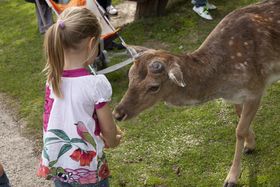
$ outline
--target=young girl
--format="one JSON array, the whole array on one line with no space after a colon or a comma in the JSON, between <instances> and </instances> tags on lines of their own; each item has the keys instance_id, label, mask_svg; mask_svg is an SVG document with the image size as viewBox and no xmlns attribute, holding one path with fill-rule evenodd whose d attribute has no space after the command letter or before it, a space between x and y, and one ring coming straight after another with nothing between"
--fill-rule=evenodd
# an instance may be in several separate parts
<instances>
[{"instance_id":1,"label":"young girl","mask_svg":"<svg viewBox=\"0 0 280 187\"><path fill-rule=\"evenodd\" d=\"M45 69L47 76L46 92L44 112L44 145L42 153L42 158L38 175L54 180L55 186L58 187L66 186L107 187L108 183L109 171L103 150L105 146L112 147L116 147L120 142L121 137L113 120L111 112L107 103L110 99L112 92L111 86L104 75L90 75L85 67L94 61L98 51L98 43L101 32L101 29L97 19L92 12L85 8L77 7L65 9L59 17L57 22L49 28L45 36L45 49L47 57L47 63Z\"/></svg>"}]
</instances>

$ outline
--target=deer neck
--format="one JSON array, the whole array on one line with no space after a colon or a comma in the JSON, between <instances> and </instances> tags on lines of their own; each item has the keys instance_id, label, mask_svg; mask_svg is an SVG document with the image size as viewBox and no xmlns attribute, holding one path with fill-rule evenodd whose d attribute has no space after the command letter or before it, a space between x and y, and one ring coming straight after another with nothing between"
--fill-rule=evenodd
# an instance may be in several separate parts
<instances>
[{"instance_id":1,"label":"deer neck","mask_svg":"<svg viewBox=\"0 0 280 187\"><path fill-rule=\"evenodd\" d=\"M218 87L218 82L216 81L218 73L217 74L218 69L217 67L219 63L219 59L214 57L214 54L211 55L202 51L197 50L197 51L179 57L180 59L178 63L180 65L186 85L186 87L177 87L176 93L178 93L180 97L173 98L171 102L166 102L175 105L194 105L206 102L213 99L219 98L219 95L217 91Z\"/></svg>"}]
</instances>

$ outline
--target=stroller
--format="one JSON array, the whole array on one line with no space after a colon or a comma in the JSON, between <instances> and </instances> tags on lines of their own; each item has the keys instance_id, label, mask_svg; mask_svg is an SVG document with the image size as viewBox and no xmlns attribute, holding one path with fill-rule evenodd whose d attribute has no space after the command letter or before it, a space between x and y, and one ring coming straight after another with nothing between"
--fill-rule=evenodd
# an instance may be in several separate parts
<instances>
[{"instance_id":1,"label":"stroller","mask_svg":"<svg viewBox=\"0 0 280 187\"><path fill-rule=\"evenodd\" d=\"M93 74L106 74L117 70L133 62L136 57L138 56L137 52L133 49L127 46L127 45L123 39L119 34L119 29L115 29L110 22L106 16L104 9L100 6L96 0L71 0L66 3L58 3L53 0L45 0L49 7L51 7L54 12L58 15L63 12L66 8L76 6L84 6L91 10L99 20L102 30L99 47L99 52L98 56L95 61L94 65L88 67ZM108 45L116 38L119 38L122 44L128 53L129 57L128 59L122 62L108 67L109 61L108 54L106 50L105 50ZM38 9L39 14L45 27L47 26L42 12L42 8L40 6L39 0L35 0L36 5Z\"/></svg>"}]
</instances>

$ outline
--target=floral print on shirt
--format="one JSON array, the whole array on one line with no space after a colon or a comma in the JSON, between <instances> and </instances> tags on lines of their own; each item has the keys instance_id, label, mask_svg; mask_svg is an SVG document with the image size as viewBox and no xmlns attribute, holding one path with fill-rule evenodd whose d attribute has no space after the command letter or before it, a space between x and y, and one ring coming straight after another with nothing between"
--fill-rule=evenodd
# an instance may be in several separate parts
<instances>
[{"instance_id":1,"label":"floral print on shirt","mask_svg":"<svg viewBox=\"0 0 280 187\"><path fill-rule=\"evenodd\" d=\"M89 133L85 127L84 122L78 121L75 125L77 129L77 133L82 138L70 138L63 130L57 129L51 129L47 131L50 132L55 136L45 138L44 141L43 157L49 161L48 166L44 166L41 161L37 175L43 177L47 179L58 179L64 182L71 183L84 184L95 183L99 181L107 178L110 174L104 153L101 158L97 158L98 160L98 167L97 171L92 171L88 169L82 168L75 169L75 170L67 168L57 167L55 166L58 161L60 157L69 151L72 151L70 158L74 161L79 162L81 167L86 166L90 166L92 161L96 156L96 150L86 150L82 149L80 145L88 147L88 143L89 144L96 146L95 142L93 138ZM61 146L56 159L51 161L48 152L48 147L55 144L59 144Z\"/></svg>"}]
</instances>

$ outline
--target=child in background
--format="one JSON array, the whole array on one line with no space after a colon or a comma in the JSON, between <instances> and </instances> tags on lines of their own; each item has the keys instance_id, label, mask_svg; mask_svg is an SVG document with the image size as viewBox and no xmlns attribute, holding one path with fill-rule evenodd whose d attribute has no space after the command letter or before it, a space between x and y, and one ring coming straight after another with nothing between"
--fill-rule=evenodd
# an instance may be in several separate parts
<instances>
[{"instance_id":1,"label":"child in background","mask_svg":"<svg viewBox=\"0 0 280 187\"><path fill-rule=\"evenodd\" d=\"M46 93L44 111L44 129L43 136L44 144L41 163L38 171L38 175L54 180L56 187L72 186L89 187L105 187L109 186L108 182L109 172L108 167L103 150L105 146L111 147L115 147L120 143L121 135L116 126L113 120L111 111L107 103L109 102L112 94L112 89L110 84L104 75L90 75L85 67L93 62L97 55L99 38L101 34L101 28L96 17L92 12L85 8L79 7L73 7L65 10L58 18L57 23L53 24L48 30L45 36L45 48L47 59L47 63L45 69L47 76Z\"/></svg>"},{"instance_id":2,"label":"child in background","mask_svg":"<svg viewBox=\"0 0 280 187\"><path fill-rule=\"evenodd\" d=\"M53 24L52 15L52 11L50 7L48 5L45 0L40 0L38 1L39 5L37 3L35 3L35 0L25 0L26 2L33 3L35 4L36 13L38 25L39 32L42 34L44 34L49 27ZM41 17L42 16L43 16L46 25L45 26ZM40 17L40 14L39 7L37 6L40 6L41 12L42 15Z\"/></svg>"}]
</instances>

